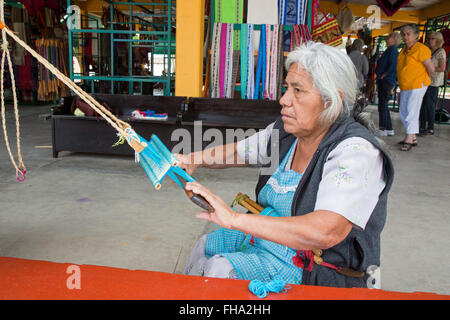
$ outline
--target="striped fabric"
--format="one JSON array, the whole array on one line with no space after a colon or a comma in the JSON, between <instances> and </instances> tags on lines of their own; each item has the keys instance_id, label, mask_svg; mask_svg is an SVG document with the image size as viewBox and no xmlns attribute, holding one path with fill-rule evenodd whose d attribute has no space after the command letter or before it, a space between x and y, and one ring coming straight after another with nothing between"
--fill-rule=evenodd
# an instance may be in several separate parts
<instances>
[{"instance_id":1,"label":"striped fabric","mask_svg":"<svg viewBox=\"0 0 450 320\"><path fill-rule=\"evenodd\" d=\"M209 234L206 239L205 254L209 258L217 254L224 256L231 262L239 279L269 281L275 279L279 279L292 284L300 284L302 276L302 269L295 266L292 262L292 258L296 255L296 250L287 247L273 242L257 238L254 238L254 243L250 242L252 235L246 235L240 231L222 228ZM257 202L267 209L261 214L275 216L291 216L291 206L296 187L303 175L289 169L291 163L296 142L295 141L289 152L271 179L261 191Z\"/></svg>"},{"instance_id":2,"label":"striped fabric","mask_svg":"<svg viewBox=\"0 0 450 320\"><path fill-rule=\"evenodd\" d=\"M340 30L336 19L332 18L315 28L312 33L312 36L315 41L324 43L331 46L340 46L343 42Z\"/></svg>"},{"instance_id":3,"label":"striped fabric","mask_svg":"<svg viewBox=\"0 0 450 320\"><path fill-rule=\"evenodd\" d=\"M307 0L278 0L278 23L285 25L293 25L306 24L307 4Z\"/></svg>"},{"instance_id":4,"label":"striped fabric","mask_svg":"<svg viewBox=\"0 0 450 320\"><path fill-rule=\"evenodd\" d=\"M317 0L313 0L315 5L322 13L325 20L324 22L318 25L314 25L312 29L312 37L314 41L324 43L328 45L336 47L343 43L341 29L340 31L339 25L336 18L328 18L326 13L322 10Z\"/></svg>"}]
</instances>

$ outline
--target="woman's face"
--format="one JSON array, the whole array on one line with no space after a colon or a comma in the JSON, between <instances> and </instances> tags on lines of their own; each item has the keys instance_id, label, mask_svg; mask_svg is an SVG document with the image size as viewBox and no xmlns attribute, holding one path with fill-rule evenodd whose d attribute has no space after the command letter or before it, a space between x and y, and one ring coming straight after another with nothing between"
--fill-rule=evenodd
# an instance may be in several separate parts
<instances>
[{"instance_id":1,"label":"woman's face","mask_svg":"<svg viewBox=\"0 0 450 320\"><path fill-rule=\"evenodd\" d=\"M417 36L413 31L411 28L406 28L402 33L402 38L405 43L407 46L408 47L412 47L410 46L414 45L417 40Z\"/></svg>"},{"instance_id":2,"label":"woman's face","mask_svg":"<svg viewBox=\"0 0 450 320\"><path fill-rule=\"evenodd\" d=\"M433 49L437 49L438 47L438 40L436 36L437 35L431 35L429 38L429 43L431 48Z\"/></svg>"},{"instance_id":3,"label":"woman's face","mask_svg":"<svg viewBox=\"0 0 450 320\"><path fill-rule=\"evenodd\" d=\"M285 131L299 137L306 137L321 129L319 121L319 116L324 110L324 105L320 93L313 85L310 75L304 69L299 69L298 65L294 63L289 69L284 84L287 90L281 98L280 103L282 107L281 113Z\"/></svg>"},{"instance_id":4,"label":"woman's face","mask_svg":"<svg viewBox=\"0 0 450 320\"><path fill-rule=\"evenodd\" d=\"M389 36L386 40L387 46L390 46L395 44L395 37L393 35Z\"/></svg>"}]
</instances>

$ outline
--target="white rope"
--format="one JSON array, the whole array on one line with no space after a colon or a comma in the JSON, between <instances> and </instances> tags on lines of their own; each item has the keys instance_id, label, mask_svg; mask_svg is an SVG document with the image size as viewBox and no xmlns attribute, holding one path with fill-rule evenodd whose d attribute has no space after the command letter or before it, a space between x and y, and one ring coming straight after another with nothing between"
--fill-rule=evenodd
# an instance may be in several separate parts
<instances>
[{"instance_id":1,"label":"white rope","mask_svg":"<svg viewBox=\"0 0 450 320\"><path fill-rule=\"evenodd\" d=\"M59 79L73 91L99 114L119 132L123 135L125 135L124 129L131 126L123 121L117 118L108 110L99 103L91 96L84 91L77 85L61 72L56 68L47 60L40 55L30 47L10 30L6 26L2 29L13 39L41 63Z\"/></svg>"},{"instance_id":2,"label":"white rope","mask_svg":"<svg viewBox=\"0 0 450 320\"><path fill-rule=\"evenodd\" d=\"M102 117L115 129L119 132L120 136L125 138L130 146L136 150L141 148L140 141L134 137L130 135L130 132L134 132L129 124L119 119L115 116L92 97L84 91L70 79L55 67L47 60L40 55L5 26L4 21L4 0L0 0L0 27L2 30L2 53L0 83L1 99L1 113L6 145L10 156L11 161L18 172L23 174L26 170L22 160L20 146L20 130L16 91L15 82L10 55L8 48L8 44L6 35L9 35L16 43L20 45L42 64L60 80L83 100ZM5 57L8 59L9 69L11 76L15 115L16 119L18 158L19 165L15 162L11 152L7 136L5 114L3 80ZM24 169L21 172L20 168Z\"/></svg>"},{"instance_id":3,"label":"white rope","mask_svg":"<svg viewBox=\"0 0 450 320\"><path fill-rule=\"evenodd\" d=\"M25 165L24 165L21 153L20 127L19 120L18 103L15 83L15 79L9 49L5 30L2 30L2 44L1 46L2 50L0 82L1 98L1 113L3 133L6 146L11 162L16 170L16 178L21 181L25 179L26 169ZM8 58L8 67L11 79L13 99L14 111L16 126L17 157L18 163L15 160L10 147L6 125L4 92L4 74L5 58ZM0 19L4 22L4 11L3 0L2 0L0 10Z\"/></svg>"}]
</instances>

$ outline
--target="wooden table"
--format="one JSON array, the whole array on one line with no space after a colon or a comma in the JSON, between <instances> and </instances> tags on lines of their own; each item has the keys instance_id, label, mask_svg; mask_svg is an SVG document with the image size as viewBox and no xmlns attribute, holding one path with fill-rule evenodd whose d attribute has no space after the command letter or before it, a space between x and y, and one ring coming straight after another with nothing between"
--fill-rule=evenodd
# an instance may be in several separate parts
<instances>
[{"instance_id":1,"label":"wooden table","mask_svg":"<svg viewBox=\"0 0 450 320\"><path fill-rule=\"evenodd\" d=\"M407 293L355 288L351 289L309 286L303 285L291 285L291 289L284 293L271 293L264 299L259 298L249 291L248 287L249 281L239 280L208 278L150 271L132 270L122 269L103 266L83 265L75 265L68 263L59 263L4 257L0 257L0 299L55 299L59 300L76 299L134 299L167 300L272 300L346 300L350 299L415 300L450 300L450 296L419 292Z\"/></svg>"}]
</instances>

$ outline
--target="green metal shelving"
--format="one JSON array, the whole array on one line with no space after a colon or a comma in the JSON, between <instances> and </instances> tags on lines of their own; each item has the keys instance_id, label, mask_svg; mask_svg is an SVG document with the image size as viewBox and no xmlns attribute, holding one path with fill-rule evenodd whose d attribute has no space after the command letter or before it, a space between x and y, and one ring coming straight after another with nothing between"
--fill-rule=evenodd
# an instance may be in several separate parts
<instances>
[{"instance_id":1,"label":"green metal shelving","mask_svg":"<svg viewBox=\"0 0 450 320\"><path fill-rule=\"evenodd\" d=\"M87 29L83 23L81 29L68 29L69 51L69 60L74 58L74 54L84 51L80 49L87 34L97 38L105 34L109 35L109 56L102 71L107 74L100 74L90 75L87 69L81 74L76 74L72 64L70 64L70 78L75 81L83 81L90 84L91 93L95 92L96 88L95 83L104 82L110 82L110 93L117 93L118 82L122 83L128 83L128 94L136 94L135 83L139 84L139 93L143 94L143 84L162 84L165 96L172 95L175 76L171 71L172 67L172 61L175 55L175 39L172 34L174 16L172 12L175 7L175 0L166 0L157 2L102 0L110 5L108 26ZM148 48L152 54L149 63L149 75L134 75L133 70L134 63L133 58L133 48ZM126 44L127 50L127 72L118 72L116 65L116 50L118 46ZM154 54L163 54L163 68L168 70L165 74L158 76L154 75ZM129 12L125 13L130 17L128 22L114 21L116 6L129 6ZM67 0L67 7L72 6L72 0ZM135 25L140 25L140 29L136 30ZM162 21L155 22L155 18ZM122 24L122 29L117 27ZM85 56L80 56L82 61ZM100 66L97 71L101 70Z\"/></svg>"}]
</instances>

